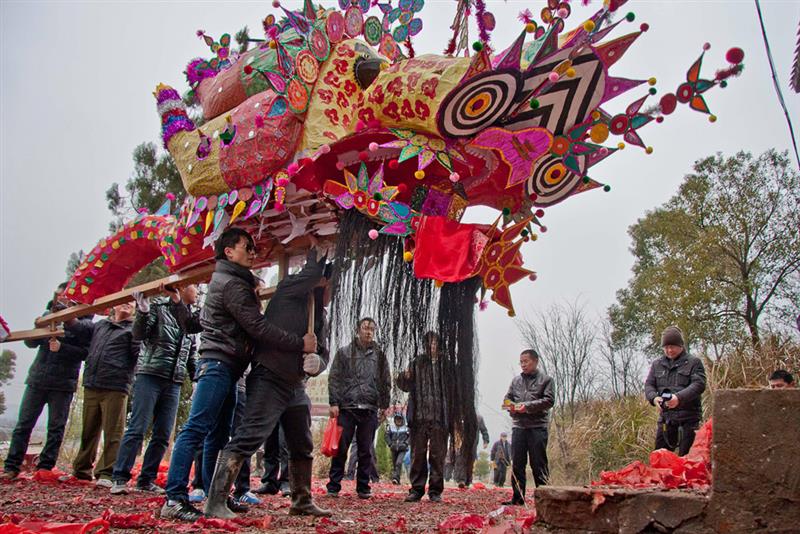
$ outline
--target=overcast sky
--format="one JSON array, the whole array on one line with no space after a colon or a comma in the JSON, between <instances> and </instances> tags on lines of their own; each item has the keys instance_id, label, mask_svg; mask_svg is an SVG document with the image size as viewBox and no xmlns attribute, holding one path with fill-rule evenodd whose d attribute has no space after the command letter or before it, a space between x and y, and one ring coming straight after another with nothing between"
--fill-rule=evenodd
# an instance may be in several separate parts
<instances>
[{"instance_id":1,"label":"overcast sky","mask_svg":"<svg viewBox=\"0 0 800 534\"><path fill-rule=\"evenodd\" d=\"M159 81L186 90L182 72L189 59L210 54L195 32L201 28L216 38L248 25L253 37L261 37L261 19L269 12L269 2L15 2L2 0L0 12L0 313L14 329L29 329L57 283L65 279L65 265L70 252L89 249L107 233L110 216L103 194L112 182L124 183L132 171L131 150L143 141L159 141L159 121L152 92ZM702 72L707 78L725 65L725 50L735 45L745 49L745 72L725 89L708 92L707 103L720 120L711 125L705 116L682 106L662 124L653 123L640 130L645 143L655 147L651 156L632 146L593 168L593 177L612 186L610 193L595 191L579 195L547 211L544 221L550 230L540 240L523 247L526 266L539 272L537 282L522 281L511 289L519 316L529 315L558 302L580 300L594 316L600 317L629 278L632 261L626 229L645 213L669 199L695 160L719 151L729 155L742 148L757 154L769 148L788 149L791 141L773 86L753 1L652 1L644 2L631 1L620 10L636 12L636 22L617 28L614 38L649 22L650 28L612 68L611 75L635 78L657 77L659 94L675 90L706 42L712 43ZM495 304L477 315L482 354L479 381L481 407L493 438L510 423L498 410L522 348L517 325ZM800 12L800 1L762 1L762 8L780 83L796 128L800 128L800 98L788 88ZM453 0L428 1L422 15L425 27L414 43L417 53L440 53L446 45L456 4ZM516 15L527 7L537 14L546 2L487 1L488 9L496 15L495 48L504 49L521 28ZM15 415L34 352L17 343L1 346L18 352L17 377L5 388L9 415ZM588 8L576 0L568 28L577 25L602 4L594 0ZM606 107L617 112L645 92L645 88L617 98ZM497 214L476 209L465 220L491 222ZM300 1L284 2L295 7Z\"/></svg>"}]
</instances>

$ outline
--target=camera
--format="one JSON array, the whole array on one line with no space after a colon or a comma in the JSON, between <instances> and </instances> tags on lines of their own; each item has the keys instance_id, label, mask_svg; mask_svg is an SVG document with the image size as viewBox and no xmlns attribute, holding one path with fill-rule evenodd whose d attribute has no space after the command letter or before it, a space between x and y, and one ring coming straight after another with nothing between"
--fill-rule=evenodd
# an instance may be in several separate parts
<instances>
[{"instance_id":1,"label":"camera","mask_svg":"<svg viewBox=\"0 0 800 534\"><path fill-rule=\"evenodd\" d=\"M663 390L659 396L663 399L663 401L661 405L661 410L665 410L669 409L666 403L673 398L674 394L669 390Z\"/></svg>"}]
</instances>

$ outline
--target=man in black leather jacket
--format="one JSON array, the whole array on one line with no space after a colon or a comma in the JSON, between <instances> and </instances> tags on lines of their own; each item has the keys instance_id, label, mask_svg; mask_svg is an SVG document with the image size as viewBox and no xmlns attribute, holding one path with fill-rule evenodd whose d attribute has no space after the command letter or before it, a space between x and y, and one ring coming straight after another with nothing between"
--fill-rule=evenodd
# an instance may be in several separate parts
<instances>
[{"instance_id":1,"label":"man in black leather jacket","mask_svg":"<svg viewBox=\"0 0 800 534\"><path fill-rule=\"evenodd\" d=\"M686 352L682 332L677 326L669 326L662 334L662 345L664 354L652 363L645 385L645 396L651 404L660 408L656 438L655 449L665 448L673 451L677 448L681 456L687 454L693 443L696 431L702 418L701 396L706 386L705 370L702 361Z\"/></svg>"},{"instance_id":2,"label":"man in black leather jacket","mask_svg":"<svg viewBox=\"0 0 800 534\"><path fill-rule=\"evenodd\" d=\"M369 470L372 460L372 446L378 423L378 413L389 408L391 380L388 362L383 352L374 341L376 322L370 318L363 318L358 322L356 339L336 353L329 376L329 400L331 417L338 417L338 423L342 428L338 455L332 459L327 487L328 495L337 496L340 490L349 446L354 436L357 440L358 462L356 492L361 499L371 498Z\"/></svg>"},{"instance_id":3,"label":"man in black leather jacket","mask_svg":"<svg viewBox=\"0 0 800 534\"><path fill-rule=\"evenodd\" d=\"M312 463L313 442L311 432L311 403L305 388L307 376L317 376L326 368L328 357L326 347L317 343L317 354L294 350L271 344L257 343L253 366L247 377L246 385L247 401L241 422L232 439L220 454L210 487L204 512L206 516L228 518L235 516L226 505L231 487L244 461L253 455L280 423L284 430L289 456L289 481L292 501L289 511L290 515L330 516L332 512L316 507L311 496ZM298 336L305 334L309 326L309 306L314 306L314 329L317 338L324 339L325 321L324 308L330 298L324 274L326 261L317 257L317 250L312 247L302 271L287 277L279 283L263 317L276 326Z\"/></svg>"},{"instance_id":4,"label":"man in black leather jacket","mask_svg":"<svg viewBox=\"0 0 800 534\"><path fill-rule=\"evenodd\" d=\"M532 469L536 486L545 485L549 476L548 462L546 453L548 438L549 410L554 406L554 392L552 379L538 369L539 355L534 349L527 349L520 354L521 374L514 377L504 400L504 408L510 412L513 421L512 438L512 481L513 495L512 500L503 504L516 505L523 505L525 501L526 481L526 470L529 457L532 461Z\"/></svg>"},{"instance_id":5,"label":"man in black leather jacket","mask_svg":"<svg viewBox=\"0 0 800 534\"><path fill-rule=\"evenodd\" d=\"M78 335L68 330L63 338L42 339L25 342L26 346L38 349L37 354L28 372L25 391L21 401L18 420L13 432L4 467L4 473L0 477L10 479L17 478L28 445L31 433L46 404L48 408L48 422L46 443L38 458L37 469L51 470L55 466L63 439L72 399L77 388L77 382L81 365L88 355L88 349L91 338L87 335ZM47 305L48 312L54 312L65 308L69 302L61 295L66 287L65 283L58 286L53 298Z\"/></svg>"},{"instance_id":6,"label":"man in black leather jacket","mask_svg":"<svg viewBox=\"0 0 800 534\"><path fill-rule=\"evenodd\" d=\"M190 307L197 303L197 285L188 285L180 290L177 303L170 298L158 298L152 304L142 295L135 295L137 303L137 313L133 326L133 338L142 343L133 390L131 416L120 446L112 475L113 483L111 494L127 494L131 471L142 445L145 434L152 423L152 436L143 458L141 471L137 479L136 490L161 494L163 490L154 483L162 459L167 449L177 414L182 383L186 378L193 379L195 373L196 361L194 340L183 328L176 317L180 312L173 311L178 307Z\"/></svg>"},{"instance_id":7,"label":"man in black leather jacket","mask_svg":"<svg viewBox=\"0 0 800 534\"><path fill-rule=\"evenodd\" d=\"M303 337L289 333L271 324L261 315L260 304L256 295L256 280L250 270L256 257L254 240L246 231L234 227L224 231L215 244L216 265L199 321L202 327L197 385L189 417L176 440L171 458L166 489L167 499L161 511L161 518L194 521L203 515L188 502L188 483L195 452L203 443L204 451L204 463L210 463L229 439L237 392L237 382L252 360L252 350L255 342L285 350L314 352L316 348L316 336L308 335ZM179 320L187 331L191 331L189 318L181 316ZM204 475L212 470L204 468Z\"/></svg>"}]
</instances>

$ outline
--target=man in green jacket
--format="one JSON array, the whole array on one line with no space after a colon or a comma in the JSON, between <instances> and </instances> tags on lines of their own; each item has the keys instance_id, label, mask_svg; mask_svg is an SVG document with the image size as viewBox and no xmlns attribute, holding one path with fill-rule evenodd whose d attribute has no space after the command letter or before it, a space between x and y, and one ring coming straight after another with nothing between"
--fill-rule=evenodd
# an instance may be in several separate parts
<instances>
[{"instance_id":1,"label":"man in green jacket","mask_svg":"<svg viewBox=\"0 0 800 534\"><path fill-rule=\"evenodd\" d=\"M128 493L128 482L131 478L131 471L149 426L153 425L152 435L143 459L142 468L137 480L136 490L159 494L165 491L155 484L159 466L168 446L169 438L174 427L180 398L181 385L186 378L194 379L196 357L195 343L190 335L197 332L187 332L179 317L186 314L197 301L198 290L196 285L189 285L176 292L174 297L157 299L152 304L144 297L135 294L138 312L133 325L133 339L142 342L133 391L133 397L130 421L122 440L113 471L111 494L118 495Z\"/></svg>"}]
</instances>

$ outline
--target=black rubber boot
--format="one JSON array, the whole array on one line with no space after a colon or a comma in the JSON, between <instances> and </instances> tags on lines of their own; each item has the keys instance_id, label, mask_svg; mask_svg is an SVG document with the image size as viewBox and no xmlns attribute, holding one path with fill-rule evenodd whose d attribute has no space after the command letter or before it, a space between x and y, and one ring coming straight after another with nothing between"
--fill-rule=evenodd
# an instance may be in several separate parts
<instances>
[{"instance_id":1,"label":"black rubber boot","mask_svg":"<svg viewBox=\"0 0 800 534\"><path fill-rule=\"evenodd\" d=\"M289 482L291 490L291 496L292 502L289 511L289 515L307 515L319 517L327 517L332 515L331 510L319 508L314 503L311 496L312 464L313 459L289 460Z\"/></svg>"},{"instance_id":2,"label":"black rubber boot","mask_svg":"<svg viewBox=\"0 0 800 534\"><path fill-rule=\"evenodd\" d=\"M205 516L226 519L232 519L236 517L235 513L229 509L227 505L229 494L235 479L245 459L244 457L225 451L221 451L218 457L213 478L211 482L204 510Z\"/></svg>"}]
</instances>

